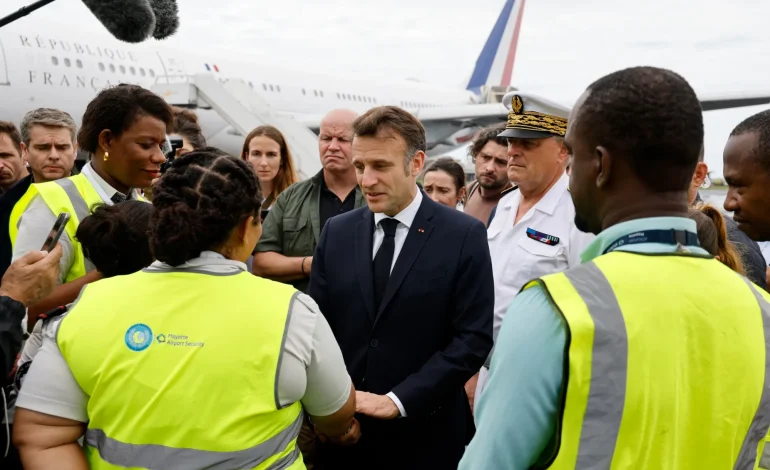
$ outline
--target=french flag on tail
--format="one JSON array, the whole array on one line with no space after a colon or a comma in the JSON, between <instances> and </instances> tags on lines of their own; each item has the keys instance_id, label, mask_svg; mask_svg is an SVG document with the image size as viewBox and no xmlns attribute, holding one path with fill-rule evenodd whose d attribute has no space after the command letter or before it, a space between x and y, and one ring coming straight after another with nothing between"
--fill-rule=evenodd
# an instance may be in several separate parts
<instances>
[{"instance_id":1,"label":"french flag on tail","mask_svg":"<svg viewBox=\"0 0 770 470\"><path fill-rule=\"evenodd\" d=\"M475 68L467 86L468 90L479 93L482 86L501 86L506 87L511 85L511 81L524 8L525 0L507 0L502 11L476 62Z\"/></svg>"}]
</instances>

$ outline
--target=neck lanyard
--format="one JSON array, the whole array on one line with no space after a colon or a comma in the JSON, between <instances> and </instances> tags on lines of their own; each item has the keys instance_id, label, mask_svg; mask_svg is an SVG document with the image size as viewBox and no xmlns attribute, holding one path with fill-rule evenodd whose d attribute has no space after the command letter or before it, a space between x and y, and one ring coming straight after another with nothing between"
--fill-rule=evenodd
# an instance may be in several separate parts
<instances>
[{"instance_id":1,"label":"neck lanyard","mask_svg":"<svg viewBox=\"0 0 770 470\"><path fill-rule=\"evenodd\" d=\"M672 230L647 230L635 232L620 238L616 240L605 249L603 254L609 253L622 246L644 243L654 243L672 245L678 245L694 247L700 247L697 234L686 230Z\"/></svg>"}]
</instances>

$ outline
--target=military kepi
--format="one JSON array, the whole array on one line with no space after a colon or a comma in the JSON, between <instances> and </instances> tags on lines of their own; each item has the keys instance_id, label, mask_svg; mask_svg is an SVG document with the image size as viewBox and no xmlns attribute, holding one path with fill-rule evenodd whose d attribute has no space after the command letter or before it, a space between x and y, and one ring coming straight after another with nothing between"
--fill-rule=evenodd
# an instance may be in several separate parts
<instances>
[{"instance_id":1,"label":"military kepi","mask_svg":"<svg viewBox=\"0 0 770 470\"><path fill-rule=\"evenodd\" d=\"M564 137L567 127L567 119L569 115L570 109L562 105L544 99L538 96L517 91L505 95L503 103L509 111L506 129L498 136L503 137L530 139L536 139L557 136Z\"/></svg>"}]
</instances>

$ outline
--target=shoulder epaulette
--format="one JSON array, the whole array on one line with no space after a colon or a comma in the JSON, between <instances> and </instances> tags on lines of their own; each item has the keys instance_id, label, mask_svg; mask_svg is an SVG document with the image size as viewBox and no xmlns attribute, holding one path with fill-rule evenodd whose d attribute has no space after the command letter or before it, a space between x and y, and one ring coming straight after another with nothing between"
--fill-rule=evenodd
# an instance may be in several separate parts
<instances>
[{"instance_id":1,"label":"shoulder epaulette","mask_svg":"<svg viewBox=\"0 0 770 470\"><path fill-rule=\"evenodd\" d=\"M47 321L60 316L68 311L68 306L60 306L50 311L40 315L38 318L43 321Z\"/></svg>"},{"instance_id":2,"label":"shoulder epaulette","mask_svg":"<svg viewBox=\"0 0 770 470\"><path fill-rule=\"evenodd\" d=\"M514 185L513 184L510 188L506 189L501 192L501 197L506 195L518 189L518 186Z\"/></svg>"}]
</instances>

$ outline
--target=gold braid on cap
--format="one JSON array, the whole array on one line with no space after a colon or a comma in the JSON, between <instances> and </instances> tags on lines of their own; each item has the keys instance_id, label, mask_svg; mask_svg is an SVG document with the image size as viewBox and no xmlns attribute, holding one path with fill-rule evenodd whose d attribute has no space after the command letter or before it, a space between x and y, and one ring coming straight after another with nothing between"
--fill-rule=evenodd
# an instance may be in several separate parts
<instances>
[{"instance_id":1,"label":"gold braid on cap","mask_svg":"<svg viewBox=\"0 0 770 470\"><path fill-rule=\"evenodd\" d=\"M506 129L517 129L546 132L563 136L566 134L568 119L537 112L523 112L523 105L520 95L515 95L511 101L512 108L509 114Z\"/></svg>"},{"instance_id":2,"label":"gold braid on cap","mask_svg":"<svg viewBox=\"0 0 770 470\"><path fill-rule=\"evenodd\" d=\"M517 129L547 132L563 136L566 134L567 124L567 119L562 118L535 112L527 112L523 114L518 114L510 113L507 123L506 129Z\"/></svg>"}]
</instances>

